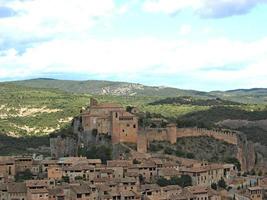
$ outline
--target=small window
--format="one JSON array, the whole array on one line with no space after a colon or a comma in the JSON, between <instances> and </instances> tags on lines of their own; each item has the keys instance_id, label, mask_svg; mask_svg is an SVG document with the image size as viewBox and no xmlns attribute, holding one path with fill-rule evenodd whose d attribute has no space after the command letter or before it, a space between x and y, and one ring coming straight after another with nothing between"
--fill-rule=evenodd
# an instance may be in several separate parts
<instances>
[{"instance_id":1,"label":"small window","mask_svg":"<svg viewBox=\"0 0 267 200\"><path fill-rule=\"evenodd\" d=\"M136 128L136 125L134 123L133 128Z\"/></svg>"}]
</instances>

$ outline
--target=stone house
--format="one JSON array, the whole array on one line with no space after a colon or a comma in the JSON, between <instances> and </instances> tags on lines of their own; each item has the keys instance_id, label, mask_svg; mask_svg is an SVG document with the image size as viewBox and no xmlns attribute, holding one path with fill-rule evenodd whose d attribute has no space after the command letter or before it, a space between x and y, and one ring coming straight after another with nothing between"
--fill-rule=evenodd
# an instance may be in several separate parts
<instances>
[{"instance_id":1,"label":"stone house","mask_svg":"<svg viewBox=\"0 0 267 200\"><path fill-rule=\"evenodd\" d=\"M27 200L49 200L48 188L55 186L53 182L51 186L50 184L52 183L48 180L28 180L27 182L26 180L27 196Z\"/></svg>"},{"instance_id":2,"label":"stone house","mask_svg":"<svg viewBox=\"0 0 267 200\"><path fill-rule=\"evenodd\" d=\"M157 168L155 163L153 162L144 162L140 164L135 164L130 167L127 168L127 172L135 172L137 173L145 179L145 181L150 181L156 177L157 175Z\"/></svg>"},{"instance_id":3,"label":"stone house","mask_svg":"<svg viewBox=\"0 0 267 200\"><path fill-rule=\"evenodd\" d=\"M17 156L14 158L15 162L15 169L16 173L21 172L23 172L27 170L27 169L30 170L32 169L33 163L33 158L30 156Z\"/></svg>"},{"instance_id":4,"label":"stone house","mask_svg":"<svg viewBox=\"0 0 267 200\"><path fill-rule=\"evenodd\" d=\"M262 187L256 186L254 187L249 187L247 190L246 196L250 198L252 200L263 200L263 191Z\"/></svg>"},{"instance_id":5,"label":"stone house","mask_svg":"<svg viewBox=\"0 0 267 200\"><path fill-rule=\"evenodd\" d=\"M47 170L47 173L48 179L59 180L61 180L63 175L63 172L62 167L60 167L57 165L53 166L49 166Z\"/></svg>"},{"instance_id":6,"label":"stone house","mask_svg":"<svg viewBox=\"0 0 267 200\"><path fill-rule=\"evenodd\" d=\"M196 166L189 168L181 168L180 170L181 174L188 175L192 178L192 181L193 185L200 185L209 186L213 183L217 183L220 179L225 177L224 168L224 166L220 164L204 164L201 166Z\"/></svg>"},{"instance_id":7,"label":"stone house","mask_svg":"<svg viewBox=\"0 0 267 200\"><path fill-rule=\"evenodd\" d=\"M4 157L0 157L0 182L7 182L15 179L14 178L14 177L16 173L15 168L15 161L13 157L6 157L2 156Z\"/></svg>"},{"instance_id":8,"label":"stone house","mask_svg":"<svg viewBox=\"0 0 267 200\"><path fill-rule=\"evenodd\" d=\"M193 194L195 200L221 200L221 198L218 192L208 187L202 186L194 186L186 188Z\"/></svg>"},{"instance_id":9,"label":"stone house","mask_svg":"<svg viewBox=\"0 0 267 200\"><path fill-rule=\"evenodd\" d=\"M74 185L70 187L70 200L90 200L92 199L90 193L91 195L91 191L90 188L86 185Z\"/></svg>"},{"instance_id":10,"label":"stone house","mask_svg":"<svg viewBox=\"0 0 267 200\"><path fill-rule=\"evenodd\" d=\"M2 184L0 184L0 199L3 200L27 200L27 191L26 184L24 183L16 183L12 182L14 183Z\"/></svg>"}]
</instances>

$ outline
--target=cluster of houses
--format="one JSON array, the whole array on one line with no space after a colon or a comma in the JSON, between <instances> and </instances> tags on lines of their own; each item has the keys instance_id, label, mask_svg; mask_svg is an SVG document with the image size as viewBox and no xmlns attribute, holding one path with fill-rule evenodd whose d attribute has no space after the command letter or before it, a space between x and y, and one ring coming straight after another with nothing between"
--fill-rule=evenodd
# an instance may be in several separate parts
<instances>
[{"instance_id":1,"label":"cluster of houses","mask_svg":"<svg viewBox=\"0 0 267 200\"><path fill-rule=\"evenodd\" d=\"M88 159L84 157L64 157L56 160L46 159L34 159L30 157L21 156L23 157L0 157L0 200L131 200L137 200L141 199L154 200L169 200L173 199L186 200L219 200L222 198L220 193L210 187L212 183L216 183L222 179L228 180L237 174L234 165L228 164L213 164L180 158L162 157L134 158L127 160L111 160L104 164L98 159ZM184 187L177 185L160 186L156 184L159 177L169 180L173 177L180 177L187 174L192 180L192 186ZM259 200L263 199L263 185L266 192L267 179L261 179L262 187L258 186L249 188L250 195L248 199ZM31 180L27 180L20 182L16 182L17 174L22 173L30 170L32 175Z\"/></svg>"}]
</instances>

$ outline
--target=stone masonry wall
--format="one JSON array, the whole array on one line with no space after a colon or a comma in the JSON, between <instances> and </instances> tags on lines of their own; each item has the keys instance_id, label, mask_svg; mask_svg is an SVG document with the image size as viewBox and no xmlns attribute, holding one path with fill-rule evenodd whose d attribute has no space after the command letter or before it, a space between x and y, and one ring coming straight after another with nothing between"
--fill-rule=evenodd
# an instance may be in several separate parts
<instances>
[{"instance_id":1,"label":"stone masonry wall","mask_svg":"<svg viewBox=\"0 0 267 200\"><path fill-rule=\"evenodd\" d=\"M233 133L218 131L209 130L205 129L193 128L178 128L176 134L177 138L188 137L196 137L205 136L212 137L219 140L227 142L227 143L237 145L238 143L238 138L237 134Z\"/></svg>"}]
</instances>

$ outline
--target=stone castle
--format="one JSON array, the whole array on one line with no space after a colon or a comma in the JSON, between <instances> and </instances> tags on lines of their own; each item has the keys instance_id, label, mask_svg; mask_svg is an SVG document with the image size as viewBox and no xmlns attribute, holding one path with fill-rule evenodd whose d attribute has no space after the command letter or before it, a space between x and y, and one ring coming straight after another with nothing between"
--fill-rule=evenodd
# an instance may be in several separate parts
<instances>
[{"instance_id":1,"label":"stone castle","mask_svg":"<svg viewBox=\"0 0 267 200\"><path fill-rule=\"evenodd\" d=\"M188 137L193 137L208 136L225 142L237 146L237 158L240 162L244 170L250 168L250 164L245 157L244 151L247 147L240 139L240 134L228 131L218 131L195 128L177 128L175 124L167 124L167 126L163 128L140 128L138 125L138 118L136 109L133 109L134 112L127 112L125 108L118 104L112 103L99 103L93 98L90 99L90 104L86 109L82 111L79 117L74 119L73 123L74 125L74 134L78 136L77 144L80 146L88 146L92 143L109 143L111 140L112 144L125 143L133 143L137 145L137 151L140 153L146 153L150 142L157 141L168 141L172 144L176 143L177 138ZM56 141L52 142L56 144Z\"/></svg>"},{"instance_id":2,"label":"stone castle","mask_svg":"<svg viewBox=\"0 0 267 200\"><path fill-rule=\"evenodd\" d=\"M82 131L78 132L79 138L81 142L86 144L96 137L100 141L104 138L111 138L112 144L120 143L124 142L131 143L137 143L138 127L138 117L126 111L121 105L110 103L98 103L95 99L91 98L90 105L87 109L82 112L80 117L79 122L76 122Z\"/></svg>"},{"instance_id":3,"label":"stone castle","mask_svg":"<svg viewBox=\"0 0 267 200\"><path fill-rule=\"evenodd\" d=\"M193 137L206 136L213 137L216 139L224 141L230 144L238 145L238 137L236 133L228 132L205 130L207 129L189 128L177 128L175 124L169 124L164 128L139 128L138 123L138 116L134 113L127 112L121 105L113 103L98 103L96 99L91 98L89 107L82 112L78 123L80 127L80 131L79 136L81 142L85 143L90 142L92 137L96 137L101 140L104 136L111 138L112 144L115 144L124 142L129 143L133 143L137 144L138 151L142 153L146 153L149 142L156 141L168 141L172 144L176 143L177 138L188 137Z\"/></svg>"}]
</instances>

